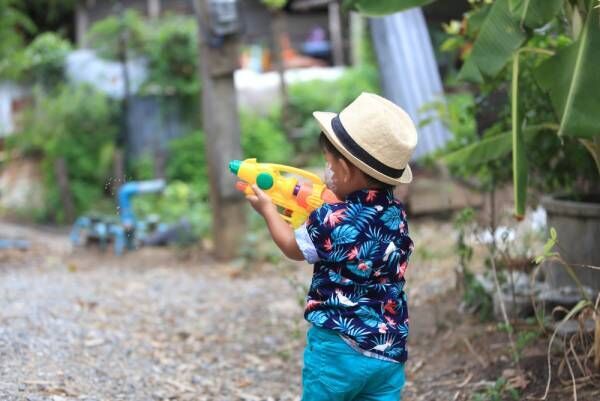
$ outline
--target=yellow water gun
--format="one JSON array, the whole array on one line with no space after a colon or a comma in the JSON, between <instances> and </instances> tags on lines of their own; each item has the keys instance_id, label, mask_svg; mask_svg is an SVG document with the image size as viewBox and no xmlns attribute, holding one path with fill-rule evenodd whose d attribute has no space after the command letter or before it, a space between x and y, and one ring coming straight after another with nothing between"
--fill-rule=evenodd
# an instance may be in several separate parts
<instances>
[{"instance_id":1,"label":"yellow water gun","mask_svg":"<svg viewBox=\"0 0 600 401\"><path fill-rule=\"evenodd\" d=\"M254 194L250 184L255 184L269 195L274 203L282 209L281 215L293 228L297 228L305 222L311 212L325 203L334 203L340 200L325 185L317 175L304 170L280 164L258 163L255 158L243 160L232 160L229 164L230 171L242 180L236 184L237 188L247 194ZM308 182L301 182L295 176L303 178Z\"/></svg>"}]
</instances>

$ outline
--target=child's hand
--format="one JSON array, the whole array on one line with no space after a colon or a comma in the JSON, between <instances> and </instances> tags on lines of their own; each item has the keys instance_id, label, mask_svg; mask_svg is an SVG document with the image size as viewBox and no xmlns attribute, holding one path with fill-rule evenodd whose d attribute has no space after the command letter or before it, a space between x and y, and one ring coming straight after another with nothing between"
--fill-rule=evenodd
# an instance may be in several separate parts
<instances>
[{"instance_id":1,"label":"child's hand","mask_svg":"<svg viewBox=\"0 0 600 401\"><path fill-rule=\"evenodd\" d=\"M270 197L263 191L255 185L252 185L251 187L255 195L246 195L246 198L254 209L263 216L267 214L270 209L273 209L276 213L277 211L276 207L273 203Z\"/></svg>"},{"instance_id":2,"label":"child's hand","mask_svg":"<svg viewBox=\"0 0 600 401\"><path fill-rule=\"evenodd\" d=\"M268 195L255 185L251 185L254 195L246 195L246 198L255 210L264 217L268 228L274 241L286 256L294 260L304 260L304 256L296 241L294 232L292 228L280 215L276 206Z\"/></svg>"}]
</instances>

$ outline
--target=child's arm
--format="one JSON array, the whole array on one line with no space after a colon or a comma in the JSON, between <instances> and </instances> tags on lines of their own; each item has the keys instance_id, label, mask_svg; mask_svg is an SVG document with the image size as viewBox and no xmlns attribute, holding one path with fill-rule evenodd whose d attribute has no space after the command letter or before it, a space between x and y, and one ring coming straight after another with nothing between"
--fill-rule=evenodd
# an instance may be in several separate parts
<instances>
[{"instance_id":1,"label":"child's arm","mask_svg":"<svg viewBox=\"0 0 600 401\"><path fill-rule=\"evenodd\" d=\"M298 246L293 229L288 224L279 214L277 208L272 202L269 196L255 185L251 185L255 195L247 195L246 197L255 210L264 217L271 235L274 241L284 254L289 258L295 260L304 260L304 256Z\"/></svg>"}]
</instances>

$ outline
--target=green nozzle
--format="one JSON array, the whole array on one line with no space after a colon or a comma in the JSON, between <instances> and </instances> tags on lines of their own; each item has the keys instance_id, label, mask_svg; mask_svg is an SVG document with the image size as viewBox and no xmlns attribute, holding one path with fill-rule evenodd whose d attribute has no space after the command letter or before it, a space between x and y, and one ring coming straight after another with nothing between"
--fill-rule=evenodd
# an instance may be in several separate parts
<instances>
[{"instance_id":1,"label":"green nozzle","mask_svg":"<svg viewBox=\"0 0 600 401\"><path fill-rule=\"evenodd\" d=\"M237 175L240 167L242 163L240 160L233 160L229 162L229 168L230 172L236 175Z\"/></svg>"}]
</instances>

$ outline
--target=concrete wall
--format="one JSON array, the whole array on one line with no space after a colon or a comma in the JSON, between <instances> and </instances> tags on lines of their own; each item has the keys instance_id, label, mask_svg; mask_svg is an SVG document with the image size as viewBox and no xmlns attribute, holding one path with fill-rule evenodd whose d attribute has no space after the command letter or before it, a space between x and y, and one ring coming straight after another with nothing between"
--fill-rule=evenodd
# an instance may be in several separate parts
<instances>
[{"instance_id":1,"label":"concrete wall","mask_svg":"<svg viewBox=\"0 0 600 401\"><path fill-rule=\"evenodd\" d=\"M547 209L548 217L548 227L553 227L557 230L559 247L553 250L559 252L561 257L569 263L583 285L593 289L594 295L600 293L600 271L592 268L587 267L583 265L600 266L600 248L597 243L600 236L600 204L597 198L586 203L558 199L546 196L542 201L543 206ZM575 283L563 265L556 261L550 260L543 263L550 284L553 289L559 289L563 287L575 287Z\"/></svg>"},{"instance_id":2,"label":"concrete wall","mask_svg":"<svg viewBox=\"0 0 600 401\"><path fill-rule=\"evenodd\" d=\"M128 134L129 156L135 159L144 155L166 154L169 141L191 132L191 123L184 116L182 110L183 104L181 99L170 97L148 96L133 96L130 101L128 115Z\"/></svg>"},{"instance_id":3,"label":"concrete wall","mask_svg":"<svg viewBox=\"0 0 600 401\"><path fill-rule=\"evenodd\" d=\"M13 83L7 82L2 82L0 85L0 138L4 137L14 132L16 128L16 118L26 102L27 91L23 88Z\"/></svg>"}]
</instances>

